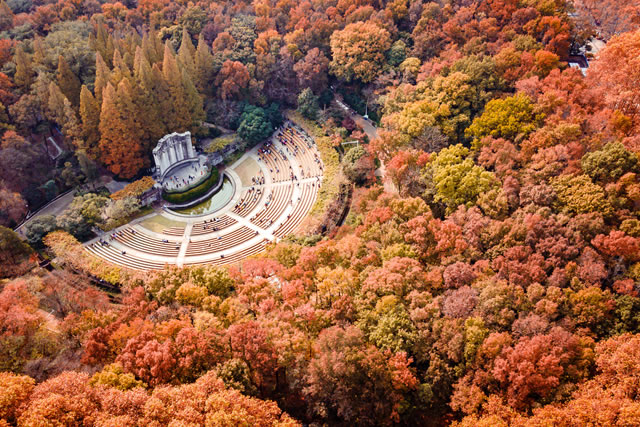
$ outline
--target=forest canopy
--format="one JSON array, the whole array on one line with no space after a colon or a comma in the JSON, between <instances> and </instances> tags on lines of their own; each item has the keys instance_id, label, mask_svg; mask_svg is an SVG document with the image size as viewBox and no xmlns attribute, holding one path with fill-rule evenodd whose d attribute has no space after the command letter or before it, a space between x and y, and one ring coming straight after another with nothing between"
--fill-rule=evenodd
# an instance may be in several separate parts
<instances>
[{"instance_id":1,"label":"forest canopy","mask_svg":"<svg viewBox=\"0 0 640 427\"><path fill-rule=\"evenodd\" d=\"M224 1L0 0L0 425L260 425L636 425L640 415L640 123L640 6L637 1L555 0L242 0ZM110 230L141 213L138 197L151 187L152 148L167 133L190 131L197 145L222 132L249 147L265 141L286 119L293 118L318 142L326 175L308 228L231 267L200 265L141 273L92 258L81 244L98 230ZM65 211L36 217L22 235L13 231L27 216L69 190L75 194ZM101 185L104 177L130 183L112 196Z\"/></svg>"}]
</instances>

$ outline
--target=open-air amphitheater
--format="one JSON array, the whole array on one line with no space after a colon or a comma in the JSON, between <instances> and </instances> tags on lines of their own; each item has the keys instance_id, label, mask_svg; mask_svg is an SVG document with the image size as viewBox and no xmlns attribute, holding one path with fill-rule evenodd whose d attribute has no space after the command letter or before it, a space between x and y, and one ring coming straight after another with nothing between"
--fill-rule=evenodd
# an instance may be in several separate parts
<instances>
[{"instance_id":1,"label":"open-air amphitheater","mask_svg":"<svg viewBox=\"0 0 640 427\"><path fill-rule=\"evenodd\" d=\"M295 232L300 226L316 199L323 178L323 165L314 140L295 124L288 122L267 141L251 149L231 165L220 170L225 178L221 191L210 200L185 212L165 208L102 235L86 243L85 249L94 255L112 263L135 270L148 270L163 269L167 265L185 266L203 264L221 265L234 263L263 251L268 244Z\"/></svg>"}]
</instances>

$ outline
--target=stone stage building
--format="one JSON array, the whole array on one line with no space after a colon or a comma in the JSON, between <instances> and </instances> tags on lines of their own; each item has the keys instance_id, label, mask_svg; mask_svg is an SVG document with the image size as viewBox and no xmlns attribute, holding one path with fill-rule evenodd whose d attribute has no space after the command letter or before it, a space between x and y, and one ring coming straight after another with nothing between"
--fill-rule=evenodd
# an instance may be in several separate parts
<instances>
[{"instance_id":1,"label":"stone stage building","mask_svg":"<svg viewBox=\"0 0 640 427\"><path fill-rule=\"evenodd\" d=\"M194 161L199 161L198 154L196 153L191 140L191 135L189 131L182 133L175 133L169 134L160 139L157 145L153 150L153 154L156 167L156 172L159 178L163 179L167 173L169 171L180 164L186 163L190 163Z\"/></svg>"},{"instance_id":2,"label":"stone stage building","mask_svg":"<svg viewBox=\"0 0 640 427\"><path fill-rule=\"evenodd\" d=\"M160 139L157 145L153 150L153 155L156 167L155 169L154 178L160 185L164 189L169 191L186 189L197 184L208 177L210 168L210 163L206 155L197 153L193 146L190 131L182 133L174 133L166 135Z\"/></svg>"}]
</instances>

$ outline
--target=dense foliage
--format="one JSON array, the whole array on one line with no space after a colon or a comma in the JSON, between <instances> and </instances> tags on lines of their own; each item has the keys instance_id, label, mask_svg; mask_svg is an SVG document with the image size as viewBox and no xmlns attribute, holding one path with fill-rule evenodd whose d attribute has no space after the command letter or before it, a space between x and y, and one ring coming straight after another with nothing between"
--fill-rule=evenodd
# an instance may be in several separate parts
<instances>
[{"instance_id":1,"label":"dense foliage","mask_svg":"<svg viewBox=\"0 0 640 427\"><path fill-rule=\"evenodd\" d=\"M637 392L640 381L640 54L639 6L633 1L498 0L288 1L34 1L0 0L0 276L8 279L0 283L0 424L19 425L368 425L635 425L640 415ZM352 202L343 225L311 222L309 229L323 231L270 245L266 253L232 268L201 266L142 273L112 266L88 256L79 243L95 226L109 229L135 211L135 197L151 183L144 179L113 198L83 190L60 216L39 216L26 230L27 241L55 261L50 271L37 266L33 250L10 230L26 213L68 188L87 188L104 171L122 178L139 177L150 164L150 151L159 137L174 130L200 132L203 120L230 129L250 144L259 143L281 124L283 108L316 138L326 169L315 218L342 211L340 202ZM595 33L607 43L585 75L566 62ZM380 123L376 133L333 101L334 95ZM64 151L53 161L44 139L52 136ZM357 147L342 148L345 141L358 141Z\"/></svg>"}]
</instances>

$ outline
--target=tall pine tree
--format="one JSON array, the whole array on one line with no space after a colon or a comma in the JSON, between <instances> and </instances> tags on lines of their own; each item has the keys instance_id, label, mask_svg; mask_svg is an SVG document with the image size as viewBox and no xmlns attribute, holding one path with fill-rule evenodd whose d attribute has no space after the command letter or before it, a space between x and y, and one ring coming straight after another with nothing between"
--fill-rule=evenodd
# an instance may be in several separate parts
<instances>
[{"instance_id":1,"label":"tall pine tree","mask_svg":"<svg viewBox=\"0 0 640 427\"><path fill-rule=\"evenodd\" d=\"M113 67L111 62L114 52L114 42L105 25L103 19L99 18L97 23L95 33L91 33L89 36L89 45L92 50L100 54L107 63L109 67Z\"/></svg>"},{"instance_id":2,"label":"tall pine tree","mask_svg":"<svg viewBox=\"0 0 640 427\"><path fill-rule=\"evenodd\" d=\"M80 107L79 111L82 123L83 146L84 150L89 157L94 160L99 158L99 145L100 135L99 130L100 110L100 106L90 90L84 85L81 87L80 100Z\"/></svg>"},{"instance_id":3,"label":"tall pine tree","mask_svg":"<svg viewBox=\"0 0 640 427\"><path fill-rule=\"evenodd\" d=\"M181 66L181 70L186 70L189 74L192 80L194 75L195 69L194 58L196 50L191 40L191 37L185 27L182 34L182 39L180 47L178 51L178 61Z\"/></svg>"},{"instance_id":4,"label":"tall pine tree","mask_svg":"<svg viewBox=\"0 0 640 427\"><path fill-rule=\"evenodd\" d=\"M4 0L0 0L0 31L7 31L13 28L14 15L12 10L7 4Z\"/></svg>"},{"instance_id":5,"label":"tall pine tree","mask_svg":"<svg viewBox=\"0 0 640 427\"><path fill-rule=\"evenodd\" d=\"M113 57L113 67L110 80L113 85L116 86L124 79L130 80L132 76L131 71L128 66L125 62L119 50L115 50Z\"/></svg>"},{"instance_id":6,"label":"tall pine tree","mask_svg":"<svg viewBox=\"0 0 640 427\"><path fill-rule=\"evenodd\" d=\"M103 100L101 110L99 127L101 136L99 145L102 162L115 174L127 179L135 176L144 165L144 156L140 141L135 139L136 135L132 128L134 124L127 115L131 114L133 102L126 97L130 96L123 87L119 87L118 94L111 83L108 83L103 93Z\"/></svg>"},{"instance_id":7,"label":"tall pine tree","mask_svg":"<svg viewBox=\"0 0 640 427\"><path fill-rule=\"evenodd\" d=\"M115 50L116 50L114 40L111 34L108 34L107 38L106 47L106 52L105 52L108 56L104 57L108 60L106 61L111 61L113 57ZM112 62L108 62L109 67L113 68L113 64Z\"/></svg>"},{"instance_id":8,"label":"tall pine tree","mask_svg":"<svg viewBox=\"0 0 640 427\"><path fill-rule=\"evenodd\" d=\"M33 42L33 49L34 53L32 59L33 63L37 65L44 63L46 55L45 54L45 50L42 37L35 36Z\"/></svg>"},{"instance_id":9,"label":"tall pine tree","mask_svg":"<svg viewBox=\"0 0 640 427\"><path fill-rule=\"evenodd\" d=\"M94 86L94 91L96 100L98 105L102 106L102 97L103 91L109 82L111 77L111 72L99 51L96 54L96 74Z\"/></svg>"},{"instance_id":10,"label":"tall pine tree","mask_svg":"<svg viewBox=\"0 0 640 427\"><path fill-rule=\"evenodd\" d=\"M55 83L51 82L49 85L48 110L48 118L61 126L63 134L78 148L82 148L82 130L76 114L70 102Z\"/></svg>"},{"instance_id":11,"label":"tall pine tree","mask_svg":"<svg viewBox=\"0 0 640 427\"><path fill-rule=\"evenodd\" d=\"M172 119L173 109L173 99L168 85L164 79L164 76L159 63L157 63L152 66L151 75L151 81L153 85L153 92L154 96L157 101L157 105L156 108L159 109L159 115L163 118L159 121L163 124L165 130L163 135L175 131L175 126Z\"/></svg>"},{"instance_id":12,"label":"tall pine tree","mask_svg":"<svg viewBox=\"0 0 640 427\"><path fill-rule=\"evenodd\" d=\"M143 36L142 43L142 48L144 53L146 57L149 61L151 65L162 62L163 58L163 53L164 47L161 41L154 29L147 33Z\"/></svg>"},{"instance_id":13,"label":"tall pine tree","mask_svg":"<svg viewBox=\"0 0 640 427\"><path fill-rule=\"evenodd\" d=\"M140 45L141 47L142 39L137 32L133 32L129 34L120 45L121 47L120 49L123 54L123 58L125 62L130 69L133 69L133 62L136 50Z\"/></svg>"},{"instance_id":14,"label":"tall pine tree","mask_svg":"<svg viewBox=\"0 0 640 427\"><path fill-rule=\"evenodd\" d=\"M56 76L59 88L71 103L74 108L79 107L81 85L80 81L70 68L65 58L61 54L58 57L58 67Z\"/></svg>"},{"instance_id":15,"label":"tall pine tree","mask_svg":"<svg viewBox=\"0 0 640 427\"><path fill-rule=\"evenodd\" d=\"M183 83L186 101L187 101L190 113L191 121L190 130L194 133L205 118L205 114L203 106L203 100L192 81L187 71L183 69Z\"/></svg>"},{"instance_id":16,"label":"tall pine tree","mask_svg":"<svg viewBox=\"0 0 640 427\"><path fill-rule=\"evenodd\" d=\"M11 130L15 128L10 124L10 121L7 113L6 112L6 107L0 101L0 136L2 135L5 130Z\"/></svg>"},{"instance_id":17,"label":"tall pine tree","mask_svg":"<svg viewBox=\"0 0 640 427\"><path fill-rule=\"evenodd\" d=\"M154 75L150 65L141 48L139 46L136 51L134 65L135 63L134 74L136 84L133 87L135 103L138 107L141 120L141 126L144 132L143 139L145 142L145 151L149 151L156 141L166 133L165 121L163 116L164 112L161 94L165 94L164 98L168 100L168 89L162 86L163 81L160 75L159 80L154 80Z\"/></svg>"},{"instance_id":18,"label":"tall pine tree","mask_svg":"<svg viewBox=\"0 0 640 427\"><path fill-rule=\"evenodd\" d=\"M140 113L138 106L135 101L135 93L133 87L135 86L130 79L123 79L119 84L117 90L117 100L122 119L125 121L128 128L128 136L132 141L136 141L140 147L143 147L143 141L145 134L143 119ZM148 160L146 157L144 157L145 167Z\"/></svg>"},{"instance_id":19,"label":"tall pine tree","mask_svg":"<svg viewBox=\"0 0 640 427\"><path fill-rule=\"evenodd\" d=\"M49 90L49 85L51 82L47 75L44 73L39 73L31 87L31 91L37 98L40 102L41 107L44 114L48 121L50 119L48 111Z\"/></svg>"},{"instance_id":20,"label":"tall pine tree","mask_svg":"<svg viewBox=\"0 0 640 427\"><path fill-rule=\"evenodd\" d=\"M194 78L193 76L194 83L201 94L208 95L213 95L214 66L213 61L213 56L202 34L200 34L194 62Z\"/></svg>"},{"instance_id":21,"label":"tall pine tree","mask_svg":"<svg viewBox=\"0 0 640 427\"><path fill-rule=\"evenodd\" d=\"M162 72L171 96L171 110L167 115L169 126L173 127L175 131L183 131L190 130L192 125L191 111L190 104L184 89L182 72L180 72L176 58L168 42L165 45Z\"/></svg>"},{"instance_id":22,"label":"tall pine tree","mask_svg":"<svg viewBox=\"0 0 640 427\"><path fill-rule=\"evenodd\" d=\"M28 54L24 50L22 44L18 44L15 50L14 59L16 66L16 70L14 76L14 82L17 86L25 91L27 91L35 80L35 72L33 68L31 59Z\"/></svg>"}]
</instances>

